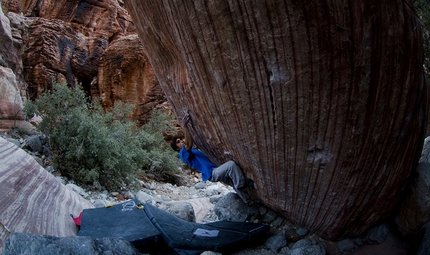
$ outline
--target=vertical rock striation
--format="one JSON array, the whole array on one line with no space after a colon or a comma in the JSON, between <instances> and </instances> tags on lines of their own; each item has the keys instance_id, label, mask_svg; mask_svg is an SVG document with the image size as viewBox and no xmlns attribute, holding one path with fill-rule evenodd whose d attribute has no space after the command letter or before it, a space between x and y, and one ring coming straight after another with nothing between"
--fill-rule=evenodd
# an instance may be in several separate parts
<instances>
[{"instance_id":1,"label":"vertical rock striation","mask_svg":"<svg viewBox=\"0 0 430 255\"><path fill-rule=\"evenodd\" d=\"M380 1L365 0L355 1L294 1L241 1L146 1L126 0L125 4L134 20L145 51L168 98L179 118L189 111L192 121L191 132L197 145L217 163L230 159L238 162L247 176L254 179L257 196L268 206L282 213L295 223L318 233L329 239L361 234L373 224L389 215L397 203L406 180L419 159L426 124L427 106L427 90L423 76L421 32L410 0Z\"/></svg>"}]
</instances>

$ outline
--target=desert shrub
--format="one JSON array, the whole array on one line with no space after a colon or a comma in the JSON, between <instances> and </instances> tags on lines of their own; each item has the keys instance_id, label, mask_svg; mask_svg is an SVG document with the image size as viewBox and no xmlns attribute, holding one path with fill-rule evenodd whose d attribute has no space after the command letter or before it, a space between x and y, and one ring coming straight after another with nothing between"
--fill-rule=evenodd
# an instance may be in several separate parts
<instances>
[{"instance_id":1,"label":"desert shrub","mask_svg":"<svg viewBox=\"0 0 430 255\"><path fill-rule=\"evenodd\" d=\"M154 110L151 115L151 119L149 121L144 127L145 132L144 133L143 146L145 149L146 169L145 167L146 172L151 173L163 180L169 180L171 175L177 172L178 167L181 163L178 157L178 153L172 150L168 144L162 145L160 147L160 141L164 141L163 133L160 131L164 131L169 133L173 133L175 129L174 117L161 110Z\"/></svg>"},{"instance_id":2,"label":"desert shrub","mask_svg":"<svg viewBox=\"0 0 430 255\"><path fill-rule=\"evenodd\" d=\"M63 84L55 84L51 93L43 93L40 98L33 102L38 112L42 115L43 119L38 128L49 137L49 143L53 156L54 167L63 175L82 185L87 184L99 183L109 190L118 190L135 183L137 175L156 166L157 171L174 172L178 165L174 163L176 158L166 159L166 152L168 148L163 145L162 132L158 129L159 136L153 130L147 131L143 128L138 128L135 122L129 121L127 117L133 109L130 105L118 103L110 112L105 112L98 102L89 104L84 92L79 87L72 89ZM153 162L167 162L168 169Z\"/></svg>"}]
</instances>

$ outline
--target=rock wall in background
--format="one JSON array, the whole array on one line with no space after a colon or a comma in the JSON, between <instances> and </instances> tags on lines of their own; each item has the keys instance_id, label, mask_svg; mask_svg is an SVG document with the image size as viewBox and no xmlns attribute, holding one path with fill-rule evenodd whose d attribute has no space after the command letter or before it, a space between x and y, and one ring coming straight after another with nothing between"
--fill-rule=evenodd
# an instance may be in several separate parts
<instances>
[{"instance_id":1,"label":"rock wall in background","mask_svg":"<svg viewBox=\"0 0 430 255\"><path fill-rule=\"evenodd\" d=\"M145 123L154 107L166 104L166 99L148 61L144 52L140 49L141 45L132 21L124 7L122 1L111 0L95 1L49 1L1 0L3 11L1 15L0 37L4 43L0 46L0 65L11 69L16 77L16 83L23 101L36 98L45 90L49 90L54 82L67 82L71 87L81 84L86 92L94 98L109 94L109 98L103 97L103 104L107 107L113 106L116 100L133 104L137 107L133 114L133 118L141 123ZM5 127L12 124L1 117L0 122ZM0 103L0 111L4 111L5 106ZM107 72L111 72L114 77L108 78Z\"/></svg>"},{"instance_id":2,"label":"rock wall in background","mask_svg":"<svg viewBox=\"0 0 430 255\"><path fill-rule=\"evenodd\" d=\"M426 124L428 92L423 77L423 52L420 26L414 14L411 0L398 0L389 2L368 0L352 1L257 1L146 1L124 0L133 18L146 53L161 85L178 118L189 112L192 121L189 127L196 144L217 163L233 159L242 167L246 175L255 181L255 196L260 198L264 204L281 213L295 223L330 239L361 234L375 223L386 218L392 213L400 198L407 178L419 160Z\"/></svg>"}]
</instances>

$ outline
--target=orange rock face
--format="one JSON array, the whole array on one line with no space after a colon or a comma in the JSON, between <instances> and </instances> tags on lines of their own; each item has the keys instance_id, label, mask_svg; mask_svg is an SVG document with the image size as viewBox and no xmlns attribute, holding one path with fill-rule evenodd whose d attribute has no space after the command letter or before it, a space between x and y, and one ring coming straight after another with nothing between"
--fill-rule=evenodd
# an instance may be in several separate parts
<instances>
[{"instance_id":1,"label":"orange rock face","mask_svg":"<svg viewBox=\"0 0 430 255\"><path fill-rule=\"evenodd\" d=\"M113 106L116 101L123 101L136 106L133 116L134 119L143 120L147 120L150 116L151 110L161 103L167 101L156 78L153 70L148 60L137 35L137 34L120 38L109 45L101 59L98 75L98 87L101 97L103 106L109 108Z\"/></svg>"},{"instance_id":2,"label":"orange rock face","mask_svg":"<svg viewBox=\"0 0 430 255\"><path fill-rule=\"evenodd\" d=\"M307 1L190 1L186 2L149 0L145 1L125 0L126 4L134 20L144 47L162 87L179 118L189 111L193 126L190 131L197 145L217 163L232 159L236 160L249 178L255 179L255 193L265 204L283 214L295 223L330 239L362 234L373 224L389 215L398 202L403 186L420 155L426 122L428 92L423 80L421 32L409 1Z\"/></svg>"},{"instance_id":3,"label":"orange rock face","mask_svg":"<svg viewBox=\"0 0 430 255\"><path fill-rule=\"evenodd\" d=\"M101 1L23 1L8 1L2 0L3 11L7 13L11 23L9 34L8 43L4 46L15 44L14 55L0 48L0 57L7 60L17 77L17 83L25 89L22 96L31 99L35 99L45 90L51 89L53 82L66 82L73 87L80 83L93 98L108 94L103 103L106 107L110 107L117 101L129 102L137 107L132 117L141 123L145 123L149 116L151 111L156 105L165 103L166 99L148 61L143 51L134 26L128 13L123 6L122 1L105 0ZM4 38L2 34L0 28L0 38ZM132 35L136 38L131 42Z\"/></svg>"}]
</instances>

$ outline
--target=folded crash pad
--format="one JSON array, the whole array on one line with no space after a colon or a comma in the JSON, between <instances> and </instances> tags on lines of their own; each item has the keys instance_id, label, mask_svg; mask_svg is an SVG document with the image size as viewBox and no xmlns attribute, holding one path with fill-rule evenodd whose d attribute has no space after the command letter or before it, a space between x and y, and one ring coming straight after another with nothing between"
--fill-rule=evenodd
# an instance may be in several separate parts
<instances>
[{"instance_id":1,"label":"folded crash pad","mask_svg":"<svg viewBox=\"0 0 430 255\"><path fill-rule=\"evenodd\" d=\"M204 251L208 250L225 252L241 244L257 237L262 234L266 233L270 228L268 225L248 222L237 222L221 221L203 224L185 221L167 212L153 206L145 203L144 208L146 214L153 224L162 235L164 240L168 246L174 249L180 254L199 254Z\"/></svg>"},{"instance_id":2,"label":"folded crash pad","mask_svg":"<svg viewBox=\"0 0 430 255\"><path fill-rule=\"evenodd\" d=\"M152 224L141 206L137 200L132 200L109 207L96 208L83 210L82 215L80 229L77 236L90 236L94 238L109 237L116 237L128 241L136 247L140 252L148 252L160 246L165 246L165 244L159 244L163 241L160 233Z\"/></svg>"}]
</instances>

